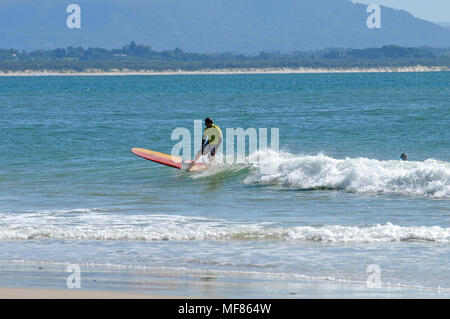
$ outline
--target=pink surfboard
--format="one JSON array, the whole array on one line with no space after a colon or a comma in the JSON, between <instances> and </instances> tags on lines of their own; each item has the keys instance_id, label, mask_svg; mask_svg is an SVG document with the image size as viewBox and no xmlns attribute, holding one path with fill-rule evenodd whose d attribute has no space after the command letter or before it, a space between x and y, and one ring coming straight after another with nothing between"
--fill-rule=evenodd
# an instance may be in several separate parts
<instances>
[{"instance_id":1,"label":"pink surfboard","mask_svg":"<svg viewBox=\"0 0 450 319\"><path fill-rule=\"evenodd\" d=\"M131 151L136 155L148 160L161 164L179 169L184 169L190 171L198 171L203 170L208 168L210 166L200 163L198 163L191 167L190 167L189 163L183 163L181 157L174 156L167 154L145 149L141 148L133 148Z\"/></svg>"}]
</instances>

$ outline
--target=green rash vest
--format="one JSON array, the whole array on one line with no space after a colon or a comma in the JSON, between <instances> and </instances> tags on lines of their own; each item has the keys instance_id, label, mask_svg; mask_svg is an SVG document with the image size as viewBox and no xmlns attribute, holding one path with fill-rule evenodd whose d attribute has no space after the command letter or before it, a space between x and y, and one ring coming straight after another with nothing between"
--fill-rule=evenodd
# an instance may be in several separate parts
<instances>
[{"instance_id":1,"label":"green rash vest","mask_svg":"<svg viewBox=\"0 0 450 319\"><path fill-rule=\"evenodd\" d=\"M206 128L203 135L203 139L206 140L209 136L208 143L212 145L217 145L219 141L219 139L222 139L223 137L220 127L219 127L215 125L213 123L211 128Z\"/></svg>"}]
</instances>

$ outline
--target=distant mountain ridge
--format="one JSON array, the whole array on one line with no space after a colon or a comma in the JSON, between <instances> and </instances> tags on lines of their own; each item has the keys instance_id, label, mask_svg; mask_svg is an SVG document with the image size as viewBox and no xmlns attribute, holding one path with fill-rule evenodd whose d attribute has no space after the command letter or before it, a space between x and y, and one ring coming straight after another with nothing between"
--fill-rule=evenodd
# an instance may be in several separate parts
<instances>
[{"instance_id":1,"label":"distant mountain ridge","mask_svg":"<svg viewBox=\"0 0 450 319\"><path fill-rule=\"evenodd\" d=\"M437 24L441 26L450 31L450 22L438 22Z\"/></svg>"},{"instance_id":2,"label":"distant mountain ridge","mask_svg":"<svg viewBox=\"0 0 450 319\"><path fill-rule=\"evenodd\" d=\"M119 48L133 40L139 43L150 45L157 50L180 48L188 52L210 53L214 52L257 53L262 51L273 52L291 52L299 50L313 50L331 47L342 48L357 48L378 47L391 44L410 47L417 46L450 47L450 33L448 29L433 23L415 18L405 11L382 7L381 15L382 27L378 29L369 29L365 23L370 13L366 13L367 5L353 3L348 0L241 0L237 1L219 0L72 0L81 7L81 29L67 29L66 22L68 15L66 8L69 2L53 0L16 0L0 2L0 48L14 48L23 50L52 49L71 46Z\"/></svg>"}]
</instances>

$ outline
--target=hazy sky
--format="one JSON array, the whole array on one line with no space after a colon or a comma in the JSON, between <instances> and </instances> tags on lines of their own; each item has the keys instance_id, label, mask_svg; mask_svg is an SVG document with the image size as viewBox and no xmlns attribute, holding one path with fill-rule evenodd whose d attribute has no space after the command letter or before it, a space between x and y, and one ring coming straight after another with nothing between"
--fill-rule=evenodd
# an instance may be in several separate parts
<instances>
[{"instance_id":1,"label":"hazy sky","mask_svg":"<svg viewBox=\"0 0 450 319\"><path fill-rule=\"evenodd\" d=\"M351 0L354 2L370 4L378 4L389 7L399 9L403 9L409 12L416 17L435 22L450 22L450 0Z\"/></svg>"}]
</instances>

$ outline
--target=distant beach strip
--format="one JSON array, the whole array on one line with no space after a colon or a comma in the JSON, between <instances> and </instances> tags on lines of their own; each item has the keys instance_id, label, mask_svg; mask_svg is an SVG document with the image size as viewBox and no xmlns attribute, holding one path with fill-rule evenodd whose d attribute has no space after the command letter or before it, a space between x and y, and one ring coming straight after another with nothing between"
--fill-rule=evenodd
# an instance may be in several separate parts
<instances>
[{"instance_id":1,"label":"distant beach strip","mask_svg":"<svg viewBox=\"0 0 450 319\"><path fill-rule=\"evenodd\" d=\"M112 69L108 71L97 69L88 69L82 72L71 70L61 70L57 71L51 70L35 70L13 71L4 71L0 70L0 76L107 76L130 75L205 75L243 74L312 74L335 73L374 73L417 72L446 72L450 71L450 67L440 66L424 66L418 65L416 66L378 67L374 67L364 68L360 67L344 68L308 68L304 67L298 68L239 68L217 69L204 69L192 71L179 69L180 70L167 70L163 71L147 70Z\"/></svg>"}]
</instances>

